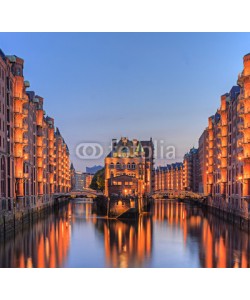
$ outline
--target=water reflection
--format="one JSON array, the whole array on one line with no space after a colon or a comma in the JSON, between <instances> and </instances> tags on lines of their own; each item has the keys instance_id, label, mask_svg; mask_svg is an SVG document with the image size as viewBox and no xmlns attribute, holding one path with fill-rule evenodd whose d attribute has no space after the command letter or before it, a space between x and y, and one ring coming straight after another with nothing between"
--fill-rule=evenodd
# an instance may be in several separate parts
<instances>
[{"instance_id":1,"label":"water reflection","mask_svg":"<svg viewBox=\"0 0 250 300\"><path fill-rule=\"evenodd\" d=\"M120 221L112 220L104 221L99 219L96 225L98 229L103 233L104 237L104 244L106 264L107 267L142 267L149 266L149 261L151 256L152 246L152 229L153 227L152 222L152 218L145 215L144 216L140 216L138 220L128 221Z\"/></svg>"},{"instance_id":2,"label":"water reflection","mask_svg":"<svg viewBox=\"0 0 250 300\"><path fill-rule=\"evenodd\" d=\"M228 267L249 267L249 235L245 232L198 207L169 201L156 201L151 213L140 216L138 220L124 221L108 220L99 218L92 214L92 204L88 203L73 202L54 213L26 228L21 231L13 238L0 242L0 267L217 267L221 268Z\"/></svg>"},{"instance_id":3,"label":"water reflection","mask_svg":"<svg viewBox=\"0 0 250 300\"><path fill-rule=\"evenodd\" d=\"M70 219L71 213L70 206L62 208L57 214L50 214L45 220L41 220L33 226L25 226L22 231L17 233L15 237L6 241L1 241L0 252L0 267L10 267L21 268L25 267L30 268L35 267L40 268L49 267L51 268L63 266L68 254L70 243L71 230Z\"/></svg>"},{"instance_id":4,"label":"water reflection","mask_svg":"<svg viewBox=\"0 0 250 300\"><path fill-rule=\"evenodd\" d=\"M194 252L198 249L199 266L210 268L215 267L219 268L232 267L249 267L250 258L249 245L249 233L242 231L236 226L226 222L219 218L198 207L180 203L170 202L164 203L163 201L156 203L154 210L153 219L157 222L162 222L166 221L167 225L172 228L177 227L181 229L183 239L183 243L187 249Z\"/></svg>"}]
</instances>

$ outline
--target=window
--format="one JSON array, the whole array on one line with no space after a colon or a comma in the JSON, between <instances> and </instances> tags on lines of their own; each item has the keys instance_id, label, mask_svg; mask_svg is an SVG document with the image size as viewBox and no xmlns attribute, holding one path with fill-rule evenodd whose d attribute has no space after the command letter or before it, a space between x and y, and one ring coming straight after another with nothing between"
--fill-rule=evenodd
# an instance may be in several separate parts
<instances>
[{"instance_id":1,"label":"window","mask_svg":"<svg viewBox=\"0 0 250 300\"><path fill-rule=\"evenodd\" d=\"M6 170L5 163L5 159L2 155L1 162L1 197L6 197Z\"/></svg>"},{"instance_id":2,"label":"window","mask_svg":"<svg viewBox=\"0 0 250 300\"><path fill-rule=\"evenodd\" d=\"M122 157L128 157L129 151L128 147L124 147L121 149Z\"/></svg>"}]
</instances>

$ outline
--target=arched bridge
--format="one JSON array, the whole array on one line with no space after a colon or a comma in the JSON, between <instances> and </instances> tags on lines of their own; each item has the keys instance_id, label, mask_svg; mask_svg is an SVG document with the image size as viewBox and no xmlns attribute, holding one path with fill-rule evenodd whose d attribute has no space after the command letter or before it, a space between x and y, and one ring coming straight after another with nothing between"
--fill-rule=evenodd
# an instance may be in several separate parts
<instances>
[{"instance_id":1,"label":"arched bridge","mask_svg":"<svg viewBox=\"0 0 250 300\"><path fill-rule=\"evenodd\" d=\"M174 190L158 190L160 191L155 191L154 195L153 193L153 198L156 199L168 198L171 199L183 199L187 198L198 199L202 198L203 196L197 193L192 192L192 191Z\"/></svg>"},{"instance_id":2,"label":"arched bridge","mask_svg":"<svg viewBox=\"0 0 250 300\"><path fill-rule=\"evenodd\" d=\"M81 191L72 191L68 193L60 193L54 194L54 198L58 199L61 198L95 198L98 196L100 196L104 194L100 191L98 191L90 189L84 189Z\"/></svg>"}]
</instances>

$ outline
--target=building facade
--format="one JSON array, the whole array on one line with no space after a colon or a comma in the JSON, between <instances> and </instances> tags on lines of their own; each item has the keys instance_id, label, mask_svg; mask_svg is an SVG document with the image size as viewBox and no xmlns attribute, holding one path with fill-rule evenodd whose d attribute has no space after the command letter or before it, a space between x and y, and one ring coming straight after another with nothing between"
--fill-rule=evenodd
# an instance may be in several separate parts
<instances>
[{"instance_id":1,"label":"building facade","mask_svg":"<svg viewBox=\"0 0 250 300\"><path fill-rule=\"evenodd\" d=\"M208 164L207 160L208 156L208 129L206 128L203 132L199 139L198 153L199 165L199 184L198 191L200 194L207 195L207 184L208 168Z\"/></svg>"},{"instance_id":2,"label":"building facade","mask_svg":"<svg viewBox=\"0 0 250 300\"><path fill-rule=\"evenodd\" d=\"M12 66L10 62L0 48L0 165L1 163L0 178L1 183L0 186L0 211L3 210L3 211L7 210L9 211L13 209L14 191L14 147L13 134L14 136L13 101L14 84L15 80L14 75L11 70Z\"/></svg>"},{"instance_id":3,"label":"building facade","mask_svg":"<svg viewBox=\"0 0 250 300\"><path fill-rule=\"evenodd\" d=\"M84 188L89 188L91 184L92 180L94 176L94 174L87 173L83 173L84 181Z\"/></svg>"},{"instance_id":4,"label":"building facade","mask_svg":"<svg viewBox=\"0 0 250 300\"><path fill-rule=\"evenodd\" d=\"M214 115L208 118L207 139L208 148L207 153L202 159L203 169L203 175L205 170L204 165L207 166L206 172L207 174L206 179L202 181L203 189L208 195L208 201L209 205L222 210L236 214L244 218L249 218L250 204L250 144L250 54L246 54L243 59L244 67L237 80L238 85L233 87L229 92L221 96L220 106ZM199 148L202 148L202 142Z\"/></svg>"},{"instance_id":5,"label":"building facade","mask_svg":"<svg viewBox=\"0 0 250 300\"><path fill-rule=\"evenodd\" d=\"M183 178L184 174L183 167L183 163L178 162L176 163L170 164L166 166L160 166L155 169L155 191L171 191L169 190L176 191L182 191L183 189Z\"/></svg>"},{"instance_id":6,"label":"building facade","mask_svg":"<svg viewBox=\"0 0 250 300\"><path fill-rule=\"evenodd\" d=\"M153 160L154 150L152 140L148 141L138 141L137 139L129 140L124 136L119 142L115 138L112 142L112 149L108 156L105 159L105 195L108 196L114 195L125 196L136 196L151 195L154 189L153 166Z\"/></svg>"},{"instance_id":7,"label":"building facade","mask_svg":"<svg viewBox=\"0 0 250 300\"><path fill-rule=\"evenodd\" d=\"M83 172L77 171L75 171L75 189L73 190L78 191L82 191L84 187L84 185Z\"/></svg>"},{"instance_id":8,"label":"building facade","mask_svg":"<svg viewBox=\"0 0 250 300\"><path fill-rule=\"evenodd\" d=\"M24 67L24 60L16 56L6 56L0 49L0 160L1 166L0 179L1 183L0 188L0 214L14 209L21 209L37 207L52 200L54 193L67 193L70 189L70 168L68 147L59 133L59 130L55 131L54 123L54 119L47 116L43 108L44 99L33 92L27 90L30 86L29 82L24 79L23 71Z\"/></svg>"},{"instance_id":9,"label":"building facade","mask_svg":"<svg viewBox=\"0 0 250 300\"><path fill-rule=\"evenodd\" d=\"M76 184L75 169L73 163L71 163L70 170L71 186L70 190L72 191L75 190Z\"/></svg>"},{"instance_id":10,"label":"building facade","mask_svg":"<svg viewBox=\"0 0 250 300\"><path fill-rule=\"evenodd\" d=\"M183 163L184 167L183 186L185 190L194 192L194 193L198 192L199 188L199 160L198 149L197 149L193 147L189 152L184 155L184 159Z\"/></svg>"}]
</instances>

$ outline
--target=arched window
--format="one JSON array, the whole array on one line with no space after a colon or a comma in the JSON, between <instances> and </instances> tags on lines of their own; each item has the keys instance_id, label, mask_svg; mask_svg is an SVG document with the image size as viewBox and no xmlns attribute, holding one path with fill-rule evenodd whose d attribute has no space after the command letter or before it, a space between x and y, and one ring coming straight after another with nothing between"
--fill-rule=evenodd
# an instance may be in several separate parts
<instances>
[{"instance_id":1,"label":"arched window","mask_svg":"<svg viewBox=\"0 0 250 300\"><path fill-rule=\"evenodd\" d=\"M5 159L2 155L1 160L1 197L6 197L6 168Z\"/></svg>"},{"instance_id":2,"label":"arched window","mask_svg":"<svg viewBox=\"0 0 250 300\"><path fill-rule=\"evenodd\" d=\"M132 162L131 169L133 169L134 170L136 166L134 162Z\"/></svg>"},{"instance_id":3,"label":"arched window","mask_svg":"<svg viewBox=\"0 0 250 300\"><path fill-rule=\"evenodd\" d=\"M129 162L127 165L127 169L131 169L131 164Z\"/></svg>"},{"instance_id":4,"label":"arched window","mask_svg":"<svg viewBox=\"0 0 250 300\"><path fill-rule=\"evenodd\" d=\"M110 169L114 169L114 163L111 163L110 165Z\"/></svg>"},{"instance_id":5,"label":"arched window","mask_svg":"<svg viewBox=\"0 0 250 300\"><path fill-rule=\"evenodd\" d=\"M120 163L118 161L116 164L116 169L120 169Z\"/></svg>"}]
</instances>

